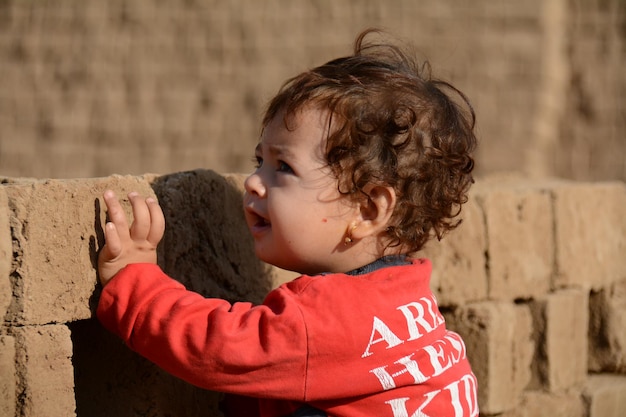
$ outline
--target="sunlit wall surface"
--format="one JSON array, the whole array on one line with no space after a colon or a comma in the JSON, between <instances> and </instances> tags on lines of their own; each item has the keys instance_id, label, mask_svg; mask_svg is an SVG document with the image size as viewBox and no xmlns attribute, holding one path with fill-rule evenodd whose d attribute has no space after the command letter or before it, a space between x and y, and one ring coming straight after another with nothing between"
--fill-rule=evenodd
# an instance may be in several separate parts
<instances>
[{"instance_id":1,"label":"sunlit wall surface","mask_svg":"<svg viewBox=\"0 0 626 417\"><path fill-rule=\"evenodd\" d=\"M431 61L435 76L449 80L471 97L478 115L478 174L515 170L537 177L552 176L589 180L626 179L626 8L624 1L540 0L525 1L393 0L383 2L362 0L274 1L239 0L193 1L100 1L62 0L51 2L28 0L0 0L0 176L18 177L61 178L105 176L112 174L167 173L205 167L220 172L249 172L264 105L287 77L350 51L355 34L369 26L381 27L414 44L419 55Z\"/></svg>"}]
</instances>

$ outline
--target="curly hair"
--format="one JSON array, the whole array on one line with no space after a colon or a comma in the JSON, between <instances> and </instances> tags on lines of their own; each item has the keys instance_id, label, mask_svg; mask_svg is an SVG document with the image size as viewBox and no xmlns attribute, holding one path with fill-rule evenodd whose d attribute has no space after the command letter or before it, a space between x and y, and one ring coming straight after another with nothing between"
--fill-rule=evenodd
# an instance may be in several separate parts
<instances>
[{"instance_id":1,"label":"curly hair","mask_svg":"<svg viewBox=\"0 0 626 417\"><path fill-rule=\"evenodd\" d=\"M262 123L263 128L283 110L287 127L287 117L310 105L330 111L329 130L325 151L326 161L337 179L339 192L356 199L367 197L366 188L372 184L392 187L396 194L396 204L386 232L391 246L401 246L408 253L419 251L431 237L441 238L460 223L456 218L467 199L467 193L473 181L472 174L474 163L472 156L477 141L473 131L475 123L475 112L464 94L447 82L432 78L430 65L426 62L420 65L400 48L390 43L365 42L365 38L379 30L367 29L356 38L353 55L332 60L327 63L287 80L269 104Z\"/></svg>"}]
</instances>

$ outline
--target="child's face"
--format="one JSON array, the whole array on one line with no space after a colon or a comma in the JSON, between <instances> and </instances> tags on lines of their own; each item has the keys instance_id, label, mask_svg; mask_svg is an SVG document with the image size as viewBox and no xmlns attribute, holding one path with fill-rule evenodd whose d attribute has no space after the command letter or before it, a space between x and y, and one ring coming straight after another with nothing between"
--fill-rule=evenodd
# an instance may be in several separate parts
<instances>
[{"instance_id":1,"label":"child's face","mask_svg":"<svg viewBox=\"0 0 626 417\"><path fill-rule=\"evenodd\" d=\"M323 154L327 133L327 113L318 110L305 108L289 121L291 131L285 127L282 113L278 114L265 128L256 150L257 168L245 181L244 207L246 220L255 242L255 252L261 260L279 267L307 274L314 274L322 272L336 272L342 269L342 258L345 246L343 241L356 208L347 198L338 192L337 182L326 163Z\"/></svg>"}]
</instances>

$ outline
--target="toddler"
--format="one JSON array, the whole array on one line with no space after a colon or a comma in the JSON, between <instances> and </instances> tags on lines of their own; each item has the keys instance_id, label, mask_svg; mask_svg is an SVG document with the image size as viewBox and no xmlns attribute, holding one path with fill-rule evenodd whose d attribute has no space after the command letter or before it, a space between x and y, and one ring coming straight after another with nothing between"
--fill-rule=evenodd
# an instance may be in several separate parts
<instances>
[{"instance_id":1,"label":"toddler","mask_svg":"<svg viewBox=\"0 0 626 417\"><path fill-rule=\"evenodd\" d=\"M99 256L99 276L104 287L97 313L104 326L122 338L128 346L174 375L202 388L254 398L255 409L238 415L283 416L409 417L478 416L476 381L467 359L465 346L459 335L447 329L429 285L431 263L415 255L431 237L440 238L460 223L456 219L473 179L474 113L465 96L448 83L431 78L428 65L420 66L394 43L369 41L376 31L367 30L357 38L353 55L334 60L290 79L270 102L263 120L261 137L255 151L256 169L245 181L244 210L257 257L264 261L303 275L269 293L259 306L201 297L164 274L156 264L156 248L163 235L166 221L156 200L129 193L134 219L130 225L113 191L103 194L110 220L105 226L106 242Z\"/></svg>"}]
</instances>

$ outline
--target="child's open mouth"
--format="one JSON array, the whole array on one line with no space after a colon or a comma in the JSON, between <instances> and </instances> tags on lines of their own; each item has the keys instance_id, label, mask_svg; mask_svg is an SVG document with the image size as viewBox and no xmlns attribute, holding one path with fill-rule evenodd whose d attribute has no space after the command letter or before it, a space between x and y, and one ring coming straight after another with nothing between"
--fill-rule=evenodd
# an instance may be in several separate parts
<instances>
[{"instance_id":1,"label":"child's open mouth","mask_svg":"<svg viewBox=\"0 0 626 417\"><path fill-rule=\"evenodd\" d=\"M270 229L270 224L267 220L262 218L258 218L258 220L254 223L250 229L253 235L257 235L262 233Z\"/></svg>"},{"instance_id":2,"label":"child's open mouth","mask_svg":"<svg viewBox=\"0 0 626 417\"><path fill-rule=\"evenodd\" d=\"M270 225L270 224L267 220L263 218L259 218L255 225L255 227L262 228L269 227Z\"/></svg>"},{"instance_id":3,"label":"child's open mouth","mask_svg":"<svg viewBox=\"0 0 626 417\"><path fill-rule=\"evenodd\" d=\"M251 232L255 236L271 228L271 223L265 218L254 212L248 209L246 212L249 228Z\"/></svg>"}]
</instances>

